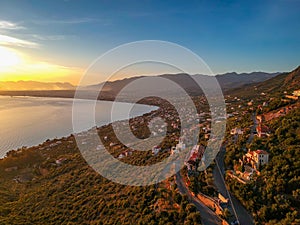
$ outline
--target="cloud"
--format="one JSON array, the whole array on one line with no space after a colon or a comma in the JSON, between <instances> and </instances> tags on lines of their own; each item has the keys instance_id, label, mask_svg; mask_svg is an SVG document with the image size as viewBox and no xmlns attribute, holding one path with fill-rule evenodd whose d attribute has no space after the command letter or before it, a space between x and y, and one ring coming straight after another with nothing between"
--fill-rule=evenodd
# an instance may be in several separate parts
<instances>
[{"instance_id":1,"label":"cloud","mask_svg":"<svg viewBox=\"0 0 300 225\"><path fill-rule=\"evenodd\" d=\"M12 23L14 22L0 20L0 29L15 30L25 29L25 27L21 26L20 26L16 23Z\"/></svg>"},{"instance_id":2,"label":"cloud","mask_svg":"<svg viewBox=\"0 0 300 225\"><path fill-rule=\"evenodd\" d=\"M30 74L33 76L40 76L41 74L46 75L56 76L59 77L67 75L71 73L73 73L79 69L74 67L69 67L51 63L39 61L38 62L34 61L36 62L27 62L23 64L19 67L19 72L23 72L23 74Z\"/></svg>"},{"instance_id":3,"label":"cloud","mask_svg":"<svg viewBox=\"0 0 300 225\"><path fill-rule=\"evenodd\" d=\"M38 40L45 41L53 41L64 40L66 39L66 35L43 35L33 34L32 37Z\"/></svg>"},{"instance_id":4,"label":"cloud","mask_svg":"<svg viewBox=\"0 0 300 225\"><path fill-rule=\"evenodd\" d=\"M0 45L16 47L20 47L35 48L39 47L39 44L34 42L24 40L20 39L5 35L0 35Z\"/></svg>"},{"instance_id":5,"label":"cloud","mask_svg":"<svg viewBox=\"0 0 300 225\"><path fill-rule=\"evenodd\" d=\"M75 18L73 19L58 19L40 20L32 21L33 23L41 25L45 25L58 24L65 25L70 24L68 25L77 24L87 23L96 22L101 22L101 20L90 18Z\"/></svg>"}]
</instances>

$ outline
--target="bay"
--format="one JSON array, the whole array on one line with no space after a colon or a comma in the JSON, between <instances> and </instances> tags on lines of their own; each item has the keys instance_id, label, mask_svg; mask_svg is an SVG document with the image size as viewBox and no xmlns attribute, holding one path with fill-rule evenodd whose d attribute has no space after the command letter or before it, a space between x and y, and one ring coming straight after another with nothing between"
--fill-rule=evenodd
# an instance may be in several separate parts
<instances>
[{"instance_id":1,"label":"bay","mask_svg":"<svg viewBox=\"0 0 300 225\"><path fill-rule=\"evenodd\" d=\"M72 118L72 113L73 99L57 98L15 97L0 96L0 158L4 157L9 150L17 149L26 146L28 147L37 145L49 139L65 137L73 133ZM82 124L82 131L86 130L94 125L101 126L112 122L111 113L113 102L105 101L98 101L96 102L94 123L91 123L89 118L85 118L84 110L91 107L95 102L91 100L80 100L79 103L82 110L81 122ZM127 103L113 103L117 105L117 112L114 112L113 121L127 119L128 117L128 111L130 117L135 117L146 113L156 109L156 107L144 105Z\"/></svg>"}]
</instances>

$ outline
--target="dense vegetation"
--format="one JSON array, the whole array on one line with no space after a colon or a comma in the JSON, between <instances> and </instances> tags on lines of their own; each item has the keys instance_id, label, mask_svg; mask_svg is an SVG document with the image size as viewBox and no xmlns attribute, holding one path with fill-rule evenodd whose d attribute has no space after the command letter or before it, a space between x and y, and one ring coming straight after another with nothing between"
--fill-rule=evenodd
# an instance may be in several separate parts
<instances>
[{"instance_id":1,"label":"dense vegetation","mask_svg":"<svg viewBox=\"0 0 300 225\"><path fill-rule=\"evenodd\" d=\"M96 173L83 159L78 149L73 135L59 140L49 140L38 146L30 148L24 148L17 151L10 151L5 158L0 160L0 224L154 224L201 224L201 218L194 205L190 204L185 196L180 195L173 177L156 185L141 187L126 186L114 183ZM149 165L162 160L169 155L170 151L163 151L155 156L149 151L140 152L136 151L131 155L121 160L132 165ZM109 136L105 144L111 154L116 157L127 149L124 145L118 143L111 126L107 125L98 130L100 137ZM162 144L162 149L170 149L174 144L178 134L168 127L168 136ZM144 125L138 130L133 131L142 138L148 136L149 131ZM131 124L140 123L141 118L131 120ZM93 140L87 140L90 144ZM115 143L111 147L109 143Z\"/></svg>"},{"instance_id":2,"label":"dense vegetation","mask_svg":"<svg viewBox=\"0 0 300 225\"><path fill-rule=\"evenodd\" d=\"M196 210L194 206L189 204L186 197L180 195L177 190L176 185L173 179L159 184L145 187L133 187L125 186L113 183L94 172L85 162L77 150L70 148L66 151L66 146L62 145L51 152L43 152L36 150L24 150L20 153L10 152L8 157L0 161L0 183L1 187L0 202L0 224L184 224L200 224L200 215ZM29 175L34 178L27 181L17 182L12 179L21 175ZM62 157L66 158L65 162L59 166L54 163L54 159ZM16 171L7 172L4 168L11 168L15 166L19 166ZM18 164L21 160L25 164Z\"/></svg>"},{"instance_id":3,"label":"dense vegetation","mask_svg":"<svg viewBox=\"0 0 300 225\"><path fill-rule=\"evenodd\" d=\"M82 157L76 145L75 138L71 136L60 140L50 140L37 147L27 148L7 153L7 157L0 160L0 224L158 224L201 224L201 218L194 205L189 204L187 197L180 194L173 177L156 185L141 187L131 187L114 183L101 176L88 166ZM237 180L226 177L227 184L231 191L244 205L252 213L257 224L300 224L300 160L300 109L296 109L284 116L273 120L267 124L272 131L272 135L264 139L255 137L250 141L254 113L265 113L293 103L292 101L282 101L283 93L291 82L299 86L300 67L290 74L282 74L266 82L233 91L241 97L230 97L230 108L228 112L233 115L228 121L226 140L225 166L229 170L233 170L247 150L265 149L270 153L270 160L268 164L260 169L261 174L245 184L241 184ZM135 152L120 160L133 165L146 165L153 164L168 157L170 148L175 145L179 135L179 129L169 125L173 121L177 121L178 116L170 106L156 112L162 115L168 115L167 137L160 147L165 150L154 156L151 151ZM210 196L217 196L213 185L212 166L204 172L196 173L189 177L189 186L194 193L201 192ZM110 126L101 127L101 133L109 136L106 145L112 155L117 158L120 154L129 149L117 142L115 135L107 135L113 132ZM132 120L132 130L135 135L143 139L150 135L149 129L145 126L153 114L149 113L146 118ZM145 99L140 102L159 106L167 104L158 99ZM205 112L205 98L193 97L198 109L202 107ZM243 135L230 135L230 130L237 127L243 129ZM206 146L206 140L202 130L199 143ZM266 107L258 109L264 102L269 102ZM272 99L267 93L272 92ZM135 128L138 124L143 126ZM184 169L183 174L188 174Z\"/></svg>"},{"instance_id":4,"label":"dense vegetation","mask_svg":"<svg viewBox=\"0 0 300 225\"><path fill-rule=\"evenodd\" d=\"M264 149L269 151L270 155L270 161L265 167L261 169L261 175L245 185L231 179L227 179L228 185L233 193L239 198L249 211L253 212L257 223L262 224L300 224L300 190L299 186L300 180L299 176L300 172L300 109L296 109L285 116L275 119L268 124L274 132L271 136L265 139L255 138L249 145L245 137L235 143L229 142L228 154L231 158L234 154L236 161L243 153L243 149L246 147L253 149ZM229 158L227 158L227 165L229 169L233 165L229 163Z\"/></svg>"}]
</instances>

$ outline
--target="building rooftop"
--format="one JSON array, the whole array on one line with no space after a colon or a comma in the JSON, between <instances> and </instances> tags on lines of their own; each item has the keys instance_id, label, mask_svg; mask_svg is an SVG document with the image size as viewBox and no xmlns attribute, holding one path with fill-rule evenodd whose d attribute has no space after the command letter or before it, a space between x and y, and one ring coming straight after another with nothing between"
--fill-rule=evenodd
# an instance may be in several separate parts
<instances>
[{"instance_id":1,"label":"building rooftop","mask_svg":"<svg viewBox=\"0 0 300 225\"><path fill-rule=\"evenodd\" d=\"M255 152L258 154L266 154L264 155L269 154L269 153L264 150L256 150Z\"/></svg>"}]
</instances>

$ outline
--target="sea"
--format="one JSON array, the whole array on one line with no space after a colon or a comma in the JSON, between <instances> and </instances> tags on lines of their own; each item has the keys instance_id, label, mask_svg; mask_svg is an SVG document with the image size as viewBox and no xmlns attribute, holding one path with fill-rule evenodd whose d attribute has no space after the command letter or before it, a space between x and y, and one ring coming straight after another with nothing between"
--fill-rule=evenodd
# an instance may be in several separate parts
<instances>
[{"instance_id":1,"label":"sea","mask_svg":"<svg viewBox=\"0 0 300 225\"><path fill-rule=\"evenodd\" d=\"M117 120L123 120L129 117L136 117L157 109L155 106L151 106L138 104L104 101L82 100L76 100L76 120L79 120L80 127L73 131L73 99L65 98L28 97L20 97L0 96L0 158L4 157L8 151L18 149L22 147L31 147L42 143L48 139L60 138L68 136L73 133L87 130L95 126L101 126ZM93 118L86 118L92 113L86 113L86 110L94 109Z\"/></svg>"}]
</instances>

